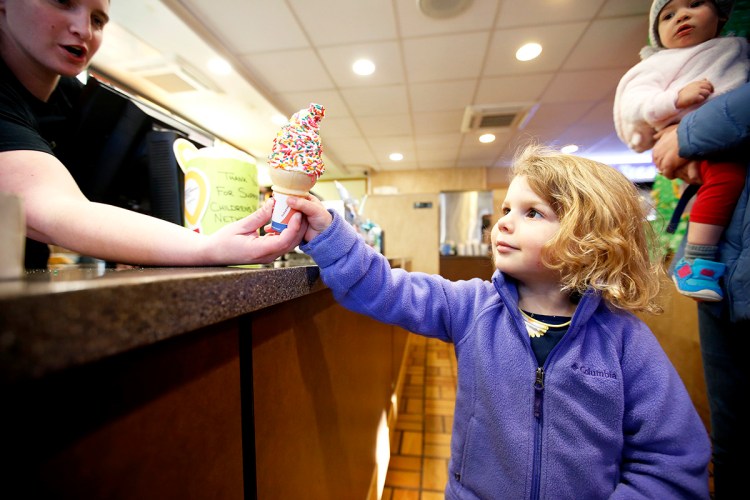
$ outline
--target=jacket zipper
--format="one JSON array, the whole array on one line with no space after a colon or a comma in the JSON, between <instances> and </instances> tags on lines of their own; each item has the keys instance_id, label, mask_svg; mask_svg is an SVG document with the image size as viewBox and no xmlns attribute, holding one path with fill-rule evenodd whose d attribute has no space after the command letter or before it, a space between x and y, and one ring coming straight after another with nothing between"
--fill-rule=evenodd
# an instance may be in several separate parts
<instances>
[{"instance_id":1,"label":"jacket zipper","mask_svg":"<svg viewBox=\"0 0 750 500\"><path fill-rule=\"evenodd\" d=\"M542 413L542 409L544 385L544 368L540 366L536 370L536 375L534 385L534 405L533 410L536 421L535 424L534 447L534 456L532 472L533 483L532 484L532 500L536 500L539 498L540 482L541 447Z\"/></svg>"}]
</instances>

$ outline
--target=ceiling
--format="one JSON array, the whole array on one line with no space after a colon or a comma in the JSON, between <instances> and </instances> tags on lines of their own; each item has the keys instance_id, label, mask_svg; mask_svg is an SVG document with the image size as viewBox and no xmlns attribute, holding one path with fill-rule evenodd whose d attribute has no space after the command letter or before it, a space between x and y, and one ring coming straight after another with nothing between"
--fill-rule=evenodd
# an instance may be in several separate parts
<instances>
[{"instance_id":1,"label":"ceiling","mask_svg":"<svg viewBox=\"0 0 750 500\"><path fill-rule=\"evenodd\" d=\"M314 101L327 107L321 130L329 179L361 176L367 171L507 166L517 146L533 138L556 148L572 143L580 146L578 153L611 164L650 164L650 154L634 155L617 139L612 121L613 96L619 79L638 59L638 52L647 39L648 0L473 0L458 16L442 19L426 17L414 0L118 0L112 3L104 44L94 60L94 68L247 151L264 162L279 126L270 121L275 112L287 116ZM468 106L496 111L523 108L514 127L461 131ZM536 60L520 62L513 56L519 46L531 40L540 43L544 50ZM229 62L235 70L224 76L212 76L204 65L216 54ZM364 56L376 62L375 74L361 78L351 71L352 62ZM191 83L181 89L149 77L166 69ZM494 143L480 144L477 137L488 130L498 137ZM400 163L388 160L392 151L405 155ZM433 6L448 5L450 0L428 0Z\"/></svg>"}]
</instances>

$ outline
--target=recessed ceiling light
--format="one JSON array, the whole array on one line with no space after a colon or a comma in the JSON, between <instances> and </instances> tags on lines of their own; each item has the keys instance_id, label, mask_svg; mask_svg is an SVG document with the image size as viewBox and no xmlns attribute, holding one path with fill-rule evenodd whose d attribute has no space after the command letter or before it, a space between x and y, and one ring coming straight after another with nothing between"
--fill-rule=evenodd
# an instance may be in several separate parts
<instances>
[{"instance_id":1,"label":"recessed ceiling light","mask_svg":"<svg viewBox=\"0 0 750 500\"><path fill-rule=\"evenodd\" d=\"M389 159L392 161L399 161L403 160L404 157L403 154L399 153L392 153L389 155Z\"/></svg>"},{"instance_id":2,"label":"recessed ceiling light","mask_svg":"<svg viewBox=\"0 0 750 500\"><path fill-rule=\"evenodd\" d=\"M578 151L579 147L577 145L573 144L569 144L561 148L560 151L565 154L572 154Z\"/></svg>"},{"instance_id":3,"label":"recessed ceiling light","mask_svg":"<svg viewBox=\"0 0 750 500\"><path fill-rule=\"evenodd\" d=\"M540 55L542 51L542 47L539 43L532 42L524 45L517 50L516 55L517 60L522 61L528 61L534 59Z\"/></svg>"},{"instance_id":4,"label":"recessed ceiling light","mask_svg":"<svg viewBox=\"0 0 750 500\"><path fill-rule=\"evenodd\" d=\"M218 57L214 57L208 61L207 65L209 70L213 73L217 75L227 75L232 72L232 68L230 64L225 60Z\"/></svg>"},{"instance_id":5,"label":"recessed ceiling light","mask_svg":"<svg viewBox=\"0 0 750 500\"><path fill-rule=\"evenodd\" d=\"M490 133L485 133L487 134L484 134L479 137L479 141L482 143L490 143L495 141L496 137L495 135Z\"/></svg>"},{"instance_id":6,"label":"recessed ceiling light","mask_svg":"<svg viewBox=\"0 0 750 500\"><path fill-rule=\"evenodd\" d=\"M354 73L362 76L366 76L372 74L375 70L375 63L368 59L359 59L353 63L352 68Z\"/></svg>"}]
</instances>

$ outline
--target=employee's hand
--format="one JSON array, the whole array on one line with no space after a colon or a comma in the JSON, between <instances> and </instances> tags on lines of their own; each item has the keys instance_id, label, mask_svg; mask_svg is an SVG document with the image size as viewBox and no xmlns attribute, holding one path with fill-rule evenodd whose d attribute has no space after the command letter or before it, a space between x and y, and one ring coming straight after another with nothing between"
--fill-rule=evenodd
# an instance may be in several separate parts
<instances>
[{"instance_id":1,"label":"employee's hand","mask_svg":"<svg viewBox=\"0 0 750 500\"><path fill-rule=\"evenodd\" d=\"M221 262L238 264L251 263L270 263L280 256L292 250L299 245L308 226L300 214L294 214L285 230L278 234L267 234L261 237L258 232L259 228L267 224L271 217L273 208L273 199L269 199L255 212L242 219L223 227L218 231L210 236L210 245L217 254L217 260Z\"/></svg>"},{"instance_id":2,"label":"employee's hand","mask_svg":"<svg viewBox=\"0 0 750 500\"><path fill-rule=\"evenodd\" d=\"M286 200L290 207L305 214L308 227L307 228L304 235L304 240L311 241L332 224L332 216L324 206L319 199L312 195L308 195L308 198L290 197Z\"/></svg>"}]
</instances>

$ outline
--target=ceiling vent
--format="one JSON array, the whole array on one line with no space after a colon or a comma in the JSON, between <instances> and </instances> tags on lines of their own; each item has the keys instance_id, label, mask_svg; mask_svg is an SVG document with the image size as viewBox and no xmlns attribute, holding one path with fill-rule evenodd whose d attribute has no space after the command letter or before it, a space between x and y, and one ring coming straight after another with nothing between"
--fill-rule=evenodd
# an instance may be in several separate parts
<instances>
[{"instance_id":1,"label":"ceiling vent","mask_svg":"<svg viewBox=\"0 0 750 500\"><path fill-rule=\"evenodd\" d=\"M161 57L141 62L128 68L133 74L159 87L166 92L171 94L204 90L219 92L218 87L208 78L179 56L174 55L167 57Z\"/></svg>"},{"instance_id":2,"label":"ceiling vent","mask_svg":"<svg viewBox=\"0 0 750 500\"><path fill-rule=\"evenodd\" d=\"M464 133L472 131L478 131L509 128L522 129L531 118L539 105L535 103L509 103L498 105L483 105L467 106L465 110L460 130Z\"/></svg>"}]
</instances>

